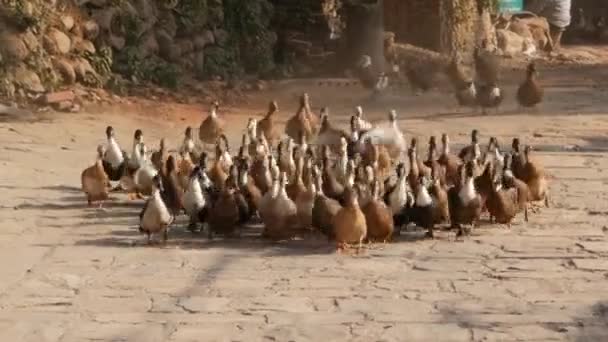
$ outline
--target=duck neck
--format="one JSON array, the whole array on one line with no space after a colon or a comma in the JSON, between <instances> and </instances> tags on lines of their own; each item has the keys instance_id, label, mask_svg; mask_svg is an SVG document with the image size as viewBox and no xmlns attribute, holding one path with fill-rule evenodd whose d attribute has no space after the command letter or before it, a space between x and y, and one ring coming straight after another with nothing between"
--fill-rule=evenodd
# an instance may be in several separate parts
<instances>
[{"instance_id":1,"label":"duck neck","mask_svg":"<svg viewBox=\"0 0 608 342\"><path fill-rule=\"evenodd\" d=\"M442 141L442 154L444 155L448 155L450 152L449 142L448 141L444 141L443 143Z\"/></svg>"}]
</instances>

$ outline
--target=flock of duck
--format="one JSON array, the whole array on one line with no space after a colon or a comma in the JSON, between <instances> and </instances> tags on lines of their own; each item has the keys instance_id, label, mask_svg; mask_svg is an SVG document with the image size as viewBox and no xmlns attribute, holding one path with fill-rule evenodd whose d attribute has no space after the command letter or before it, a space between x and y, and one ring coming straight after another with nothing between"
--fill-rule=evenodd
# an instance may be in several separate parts
<instances>
[{"instance_id":1,"label":"flock of duck","mask_svg":"<svg viewBox=\"0 0 608 342\"><path fill-rule=\"evenodd\" d=\"M140 214L139 231L146 234L149 242L151 234L162 234L164 242L176 217L184 213L189 219L188 229L193 232L205 231L210 235L238 235L242 226L259 219L264 224L263 237L274 240L285 240L316 231L335 241L340 249L366 242L387 242L406 225L413 224L426 230L430 239L438 227L456 229L459 236L477 225L483 212L489 213L491 222L510 225L516 214L523 212L526 221L531 201L547 201L547 180L542 166L533 159L530 146L522 146L518 138L513 138L511 152L501 151L498 139L491 137L486 148L481 148L477 129L472 131L471 143L456 154L451 153L449 135L442 134L440 148L436 136L429 137L427 158L421 158L419 142L414 138L408 143L398 125L396 111L390 111L387 122L372 124L364 119L362 107L357 107L350 121L350 133L331 124L328 108L321 109L320 116L312 112L308 94L302 94L298 111L287 121L284 132L277 125L278 104L274 101L269 104L268 112L261 120L249 119L238 153L233 155L224 131L224 122L218 114L219 106L216 102L201 125L196 139L192 128L188 127L177 153L170 154L163 138L157 151L148 154L141 129L135 131L132 154L128 155L119 145L112 127L106 129L107 143L98 146L96 163L82 172L82 188L90 205L108 200L110 192L120 188L127 191L130 199L146 198ZM111 182L120 182L113 189Z\"/></svg>"}]
</instances>

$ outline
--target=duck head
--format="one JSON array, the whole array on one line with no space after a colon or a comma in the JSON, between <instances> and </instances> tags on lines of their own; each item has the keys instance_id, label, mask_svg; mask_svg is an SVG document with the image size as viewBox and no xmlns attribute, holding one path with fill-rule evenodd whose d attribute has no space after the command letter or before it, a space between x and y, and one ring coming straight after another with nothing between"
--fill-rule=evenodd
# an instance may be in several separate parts
<instances>
[{"instance_id":1,"label":"duck head","mask_svg":"<svg viewBox=\"0 0 608 342\"><path fill-rule=\"evenodd\" d=\"M512 142L512 146L513 152L518 153L520 153L520 142L519 138L513 138Z\"/></svg>"},{"instance_id":2,"label":"duck head","mask_svg":"<svg viewBox=\"0 0 608 342\"><path fill-rule=\"evenodd\" d=\"M278 102L275 100L274 100L269 103L268 113L272 114L278 111L279 109Z\"/></svg>"},{"instance_id":3,"label":"duck head","mask_svg":"<svg viewBox=\"0 0 608 342\"><path fill-rule=\"evenodd\" d=\"M537 65L533 62L532 62L528 65L527 70L527 77L528 79L532 79L538 76L538 72L536 66Z\"/></svg>"},{"instance_id":4,"label":"duck head","mask_svg":"<svg viewBox=\"0 0 608 342\"><path fill-rule=\"evenodd\" d=\"M479 133L477 129L473 129L471 133L471 143L474 144L478 143L478 133Z\"/></svg>"},{"instance_id":5,"label":"duck head","mask_svg":"<svg viewBox=\"0 0 608 342\"><path fill-rule=\"evenodd\" d=\"M353 187L349 186L348 185L345 189L344 194L344 202L346 207L357 207L359 206L357 193Z\"/></svg>"},{"instance_id":6,"label":"duck head","mask_svg":"<svg viewBox=\"0 0 608 342\"><path fill-rule=\"evenodd\" d=\"M165 139L166 138L161 138L159 145L160 145L159 147L160 151L164 151L166 150Z\"/></svg>"},{"instance_id":7,"label":"duck head","mask_svg":"<svg viewBox=\"0 0 608 342\"><path fill-rule=\"evenodd\" d=\"M436 155L436 151L437 147L436 140L435 136L431 136L429 140L428 161L433 161Z\"/></svg>"},{"instance_id":8,"label":"duck head","mask_svg":"<svg viewBox=\"0 0 608 342\"><path fill-rule=\"evenodd\" d=\"M143 142L143 133L141 129L136 129L134 133L134 142L135 144L139 144Z\"/></svg>"},{"instance_id":9,"label":"duck head","mask_svg":"<svg viewBox=\"0 0 608 342\"><path fill-rule=\"evenodd\" d=\"M397 120L397 113L394 109L389 112L389 120L392 124L396 124Z\"/></svg>"},{"instance_id":10,"label":"duck head","mask_svg":"<svg viewBox=\"0 0 608 342\"><path fill-rule=\"evenodd\" d=\"M99 144L97 148L97 158L102 160L105 153L106 149L104 145L103 144Z\"/></svg>"},{"instance_id":11,"label":"duck head","mask_svg":"<svg viewBox=\"0 0 608 342\"><path fill-rule=\"evenodd\" d=\"M443 154L449 154L449 138L447 134L445 133L443 133L441 138L442 144L442 150Z\"/></svg>"},{"instance_id":12,"label":"duck head","mask_svg":"<svg viewBox=\"0 0 608 342\"><path fill-rule=\"evenodd\" d=\"M107 126L106 131L106 135L107 139L110 139L114 137L115 136L115 132L113 127L111 126Z\"/></svg>"},{"instance_id":13,"label":"duck head","mask_svg":"<svg viewBox=\"0 0 608 342\"><path fill-rule=\"evenodd\" d=\"M211 106L210 113L211 117L213 118L217 118L217 112L219 109L219 103L218 101L214 101Z\"/></svg>"},{"instance_id":14,"label":"duck head","mask_svg":"<svg viewBox=\"0 0 608 342\"><path fill-rule=\"evenodd\" d=\"M153 177L152 182L153 188L156 193L156 191L163 192L164 190L164 189L161 177L158 174Z\"/></svg>"},{"instance_id":15,"label":"duck head","mask_svg":"<svg viewBox=\"0 0 608 342\"><path fill-rule=\"evenodd\" d=\"M359 119L361 119L363 116L363 110L361 106L356 106L355 109L355 117Z\"/></svg>"},{"instance_id":16,"label":"duck head","mask_svg":"<svg viewBox=\"0 0 608 342\"><path fill-rule=\"evenodd\" d=\"M323 107L320 112L321 118L321 128L323 129L328 127L329 125L329 108L327 107Z\"/></svg>"},{"instance_id":17,"label":"duck head","mask_svg":"<svg viewBox=\"0 0 608 342\"><path fill-rule=\"evenodd\" d=\"M246 160L242 160L239 164L239 180L240 186L245 186L248 182L248 177L250 166L248 161Z\"/></svg>"},{"instance_id":18,"label":"duck head","mask_svg":"<svg viewBox=\"0 0 608 342\"><path fill-rule=\"evenodd\" d=\"M404 163L402 162L401 162L397 165L396 172L398 178L403 178L406 174L406 167Z\"/></svg>"},{"instance_id":19,"label":"duck head","mask_svg":"<svg viewBox=\"0 0 608 342\"><path fill-rule=\"evenodd\" d=\"M171 174L172 172L177 170L177 164L176 160L173 155L171 155L167 158L165 166L167 175L168 174Z\"/></svg>"}]
</instances>

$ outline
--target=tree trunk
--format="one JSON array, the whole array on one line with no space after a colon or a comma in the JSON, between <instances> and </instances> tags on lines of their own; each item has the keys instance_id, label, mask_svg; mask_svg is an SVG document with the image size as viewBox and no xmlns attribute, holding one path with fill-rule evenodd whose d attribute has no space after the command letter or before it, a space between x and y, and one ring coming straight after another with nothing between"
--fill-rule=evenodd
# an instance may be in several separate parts
<instances>
[{"instance_id":1,"label":"tree trunk","mask_svg":"<svg viewBox=\"0 0 608 342\"><path fill-rule=\"evenodd\" d=\"M477 0L442 0L440 8L440 17L441 27L440 31L441 51L446 54L451 55L458 53L462 56L471 54L474 46L475 35L478 17L477 4Z\"/></svg>"}]
</instances>

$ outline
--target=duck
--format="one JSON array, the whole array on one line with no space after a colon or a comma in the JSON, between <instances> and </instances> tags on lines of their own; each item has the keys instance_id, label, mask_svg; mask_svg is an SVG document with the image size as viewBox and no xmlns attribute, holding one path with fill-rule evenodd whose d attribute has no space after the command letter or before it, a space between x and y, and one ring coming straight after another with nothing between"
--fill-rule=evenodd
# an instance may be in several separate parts
<instances>
[{"instance_id":1,"label":"duck","mask_svg":"<svg viewBox=\"0 0 608 342\"><path fill-rule=\"evenodd\" d=\"M494 181L485 203L490 216L494 219L494 221L500 224L506 224L510 227L513 219L519 211L518 193L518 189L514 187L504 187L502 183L502 177L500 177L498 181Z\"/></svg>"},{"instance_id":2,"label":"duck","mask_svg":"<svg viewBox=\"0 0 608 342\"><path fill-rule=\"evenodd\" d=\"M126 171L126 162L125 153L121 149L115 138L115 129L111 126L107 126L106 131L107 143L103 157L102 164L104 171L108 176L111 181L119 181Z\"/></svg>"},{"instance_id":3,"label":"duck","mask_svg":"<svg viewBox=\"0 0 608 342\"><path fill-rule=\"evenodd\" d=\"M251 158L251 156L249 153L249 143L247 134L243 134L242 137L242 142L237 155L237 161L241 161L245 160L249 162L250 162Z\"/></svg>"},{"instance_id":4,"label":"duck","mask_svg":"<svg viewBox=\"0 0 608 342\"><path fill-rule=\"evenodd\" d=\"M407 190L408 185L407 178L408 174L406 171L406 165L402 162L396 166L396 173L397 179L395 184L391 186L385 185L386 191L384 195L384 200L391 210L394 216L401 212L403 208L407 205L408 199L409 201Z\"/></svg>"},{"instance_id":5,"label":"duck","mask_svg":"<svg viewBox=\"0 0 608 342\"><path fill-rule=\"evenodd\" d=\"M238 210L238 225L242 226L246 224L252 217L254 212L249 206L249 202L246 196L244 189L241 189L240 184L241 183L240 178L241 173L238 165L235 164L230 167L228 178L227 178L225 186L235 189L234 194L234 199L236 203Z\"/></svg>"},{"instance_id":6,"label":"duck","mask_svg":"<svg viewBox=\"0 0 608 342\"><path fill-rule=\"evenodd\" d=\"M247 145L249 156L256 157L260 153L266 154L267 150L268 149L264 150L267 146L263 144L262 136L264 136L263 132L257 133L257 120L254 118L249 118L247 125L245 134L248 138L243 137L243 141L242 142L243 146Z\"/></svg>"},{"instance_id":7,"label":"duck","mask_svg":"<svg viewBox=\"0 0 608 342\"><path fill-rule=\"evenodd\" d=\"M285 134L293 139L297 139L302 132L306 137L309 142L316 136L318 129L314 121L316 118L312 115L309 114L310 105L309 104L309 97L307 93L304 93L300 99L300 106L296 114L287 121L285 128Z\"/></svg>"},{"instance_id":8,"label":"duck","mask_svg":"<svg viewBox=\"0 0 608 342\"><path fill-rule=\"evenodd\" d=\"M224 153L219 143L216 143L215 160L212 167L209 172L210 179L214 185L221 189L225 183L228 176L227 172L225 170L225 166L223 158L222 158Z\"/></svg>"},{"instance_id":9,"label":"duck","mask_svg":"<svg viewBox=\"0 0 608 342\"><path fill-rule=\"evenodd\" d=\"M356 106L354 116L353 114L354 120L355 130L358 132L365 132L373 128L373 125L369 122L363 119L363 110L362 106Z\"/></svg>"},{"instance_id":10,"label":"duck","mask_svg":"<svg viewBox=\"0 0 608 342\"><path fill-rule=\"evenodd\" d=\"M479 132L477 129L473 129L471 133L471 144L462 148L458 155L458 156L463 162L473 161L477 162L481 156L481 150L479 146Z\"/></svg>"},{"instance_id":11,"label":"duck","mask_svg":"<svg viewBox=\"0 0 608 342\"><path fill-rule=\"evenodd\" d=\"M538 73L534 62L531 62L528 66L526 72L526 77L519 87L517 93L517 100L520 106L528 108L537 106L538 104L542 102L544 95L544 90L538 82L537 77Z\"/></svg>"},{"instance_id":12,"label":"duck","mask_svg":"<svg viewBox=\"0 0 608 342\"><path fill-rule=\"evenodd\" d=\"M173 216L178 216L183 206L182 197L183 192L177 171L177 163L173 155L169 155L166 160L160 167L166 171L160 173L163 184L163 191L161 192L161 196L167 207Z\"/></svg>"},{"instance_id":13,"label":"duck","mask_svg":"<svg viewBox=\"0 0 608 342\"><path fill-rule=\"evenodd\" d=\"M334 171L336 178L340 183L345 184L347 176L347 169L349 160L347 148L348 146L346 139L343 137L341 137L340 142L340 148L338 152L337 159L334 165Z\"/></svg>"},{"instance_id":14,"label":"duck","mask_svg":"<svg viewBox=\"0 0 608 342\"><path fill-rule=\"evenodd\" d=\"M377 175L377 177L381 179L386 177L389 173L392 167L392 159L386 147L381 145L374 145L369 137L364 143L364 147L362 152L362 161L363 165L372 167L372 168Z\"/></svg>"},{"instance_id":15,"label":"duck","mask_svg":"<svg viewBox=\"0 0 608 342\"><path fill-rule=\"evenodd\" d=\"M268 111L264 118L257 123L256 132L258 136L264 134L267 140L271 145L276 145L274 144L281 139L281 132L277 129L275 120L276 114L279 110L277 101L271 101L268 107Z\"/></svg>"},{"instance_id":16,"label":"duck","mask_svg":"<svg viewBox=\"0 0 608 342\"><path fill-rule=\"evenodd\" d=\"M445 172L443 167L442 167L437 159L437 144L435 135L429 138L428 150L428 154L427 159L423 162L424 166L430 170L432 175L433 172L435 172L435 175L433 175L433 179L439 180L442 185L446 184Z\"/></svg>"},{"instance_id":17,"label":"duck","mask_svg":"<svg viewBox=\"0 0 608 342\"><path fill-rule=\"evenodd\" d=\"M520 138L513 138L512 142L511 163L511 169L515 177L519 179L523 179L524 175L524 171L523 171L525 163L526 163L524 154L521 148Z\"/></svg>"},{"instance_id":18,"label":"duck","mask_svg":"<svg viewBox=\"0 0 608 342\"><path fill-rule=\"evenodd\" d=\"M424 162L419 156L418 151L418 139L416 138L412 138L411 140L410 147L411 151L412 149L414 159L418 169L421 175L422 175L428 178L427 179L431 177L430 167L427 166Z\"/></svg>"},{"instance_id":19,"label":"duck","mask_svg":"<svg viewBox=\"0 0 608 342\"><path fill-rule=\"evenodd\" d=\"M462 85L462 87L455 89L455 96L460 107L461 106L468 107L477 108L479 104L478 99L478 91L476 86L473 81L469 81Z\"/></svg>"},{"instance_id":20,"label":"duck","mask_svg":"<svg viewBox=\"0 0 608 342\"><path fill-rule=\"evenodd\" d=\"M295 201L297 212L298 223L301 228L306 229L312 229L313 225L313 210L317 193L317 189L314 181L312 175L305 183L305 188L297 194Z\"/></svg>"},{"instance_id":21,"label":"duck","mask_svg":"<svg viewBox=\"0 0 608 342\"><path fill-rule=\"evenodd\" d=\"M174 219L162 198L161 193L163 190L163 185L160 175L155 175L152 179L152 194L145 204L139 215L140 220L139 227L139 231L146 234L148 243L151 243L151 234L163 233L163 241L165 244L168 239L168 230Z\"/></svg>"},{"instance_id":22,"label":"duck","mask_svg":"<svg viewBox=\"0 0 608 342\"><path fill-rule=\"evenodd\" d=\"M320 146L329 146L333 153L339 153L341 146L342 139L348 140L349 134L342 130L334 127L331 123L329 119L329 109L325 106L321 111L321 126L316 140L316 144Z\"/></svg>"},{"instance_id":23,"label":"duck","mask_svg":"<svg viewBox=\"0 0 608 342\"><path fill-rule=\"evenodd\" d=\"M130 200L134 197L142 198L142 195L150 196L154 190L153 178L159 173L147 158L145 154L145 144L139 144L139 149L134 150L135 158L138 167L133 174L132 179L133 185L129 194Z\"/></svg>"},{"instance_id":24,"label":"duck","mask_svg":"<svg viewBox=\"0 0 608 342\"><path fill-rule=\"evenodd\" d=\"M239 187L240 191L244 196L247 201L249 209L252 215L257 212L260 205L260 202L263 195L260 189L256 186L254 181L252 177L250 176L249 171L250 170L249 161L245 160L241 160L238 165L239 165Z\"/></svg>"},{"instance_id":25,"label":"duck","mask_svg":"<svg viewBox=\"0 0 608 342\"><path fill-rule=\"evenodd\" d=\"M482 39L480 46L475 47L474 54L475 73L479 84L487 86L495 84L499 81L500 59L497 55L489 51L488 50L488 39Z\"/></svg>"},{"instance_id":26,"label":"duck","mask_svg":"<svg viewBox=\"0 0 608 342\"><path fill-rule=\"evenodd\" d=\"M489 142L486 157L487 161L488 160L492 163L495 170L501 170L497 174L501 173L505 166L505 155L500 152L500 146L496 137L491 137Z\"/></svg>"},{"instance_id":27,"label":"duck","mask_svg":"<svg viewBox=\"0 0 608 342\"><path fill-rule=\"evenodd\" d=\"M263 236L274 240L282 240L292 238L295 234L298 220L297 213L297 208L295 204L287 195L285 187L287 180L287 176L285 172L281 172L279 178L274 181L272 191L264 195L262 207L263 209L260 213L262 219L264 223L264 231Z\"/></svg>"},{"instance_id":28,"label":"duck","mask_svg":"<svg viewBox=\"0 0 608 342\"><path fill-rule=\"evenodd\" d=\"M90 206L95 202L102 201L100 202L106 201L109 197L108 195L111 188L110 181L103 167L103 159L105 152L105 148L103 145L99 145L97 149L97 158L95 164L83 170L81 177L82 191L86 194L88 206Z\"/></svg>"},{"instance_id":29,"label":"duck","mask_svg":"<svg viewBox=\"0 0 608 342\"><path fill-rule=\"evenodd\" d=\"M195 167L195 165L192 159L192 154L184 151L180 153L180 159L178 165L178 176L182 189L186 189L188 185L191 174ZM203 162L206 166L207 155L205 151L199 155L199 163Z\"/></svg>"},{"instance_id":30,"label":"duck","mask_svg":"<svg viewBox=\"0 0 608 342\"><path fill-rule=\"evenodd\" d=\"M367 229L366 218L359 205L357 195L353 188L349 187L345 189L344 205L337 213L332 220L333 234L334 232L338 251L344 250L348 245L357 244L359 251L362 247L362 243L367 235Z\"/></svg>"},{"instance_id":31,"label":"duck","mask_svg":"<svg viewBox=\"0 0 608 342\"><path fill-rule=\"evenodd\" d=\"M231 167L232 167L233 163L233 161L232 156L230 152L230 146L227 138L225 134L221 134L218 139L217 145L219 146L219 142L222 142L224 147L221 150L221 155L216 155L216 158L219 158L224 172L228 172Z\"/></svg>"},{"instance_id":32,"label":"duck","mask_svg":"<svg viewBox=\"0 0 608 342\"><path fill-rule=\"evenodd\" d=\"M143 133L141 129L135 129L134 136L133 147L131 156L128 160L127 166L129 174L133 174L135 171L141 167L143 162L147 155L147 148L143 140Z\"/></svg>"},{"instance_id":33,"label":"duck","mask_svg":"<svg viewBox=\"0 0 608 342\"><path fill-rule=\"evenodd\" d=\"M394 224L392 212L384 202L379 199L380 183L377 179L373 181L370 200L365 204L361 208L365 218L367 230L367 239L371 241L381 241L386 243L388 241L392 238L394 230Z\"/></svg>"},{"instance_id":34,"label":"duck","mask_svg":"<svg viewBox=\"0 0 608 342\"><path fill-rule=\"evenodd\" d=\"M188 153L190 158L194 163L198 163L198 160L200 153L194 140L192 127L188 126L184 132L184 138L180 147L177 152L181 155Z\"/></svg>"},{"instance_id":35,"label":"duck","mask_svg":"<svg viewBox=\"0 0 608 342\"><path fill-rule=\"evenodd\" d=\"M288 137L286 145L283 140L278 144L277 163L278 169L283 172L286 172L289 180L293 179L296 169L296 165L294 157L294 153L295 147L293 139L289 138Z\"/></svg>"},{"instance_id":36,"label":"duck","mask_svg":"<svg viewBox=\"0 0 608 342\"><path fill-rule=\"evenodd\" d=\"M367 139L371 139L373 144L378 145L385 145L392 159L398 158L401 154L407 150L407 144L403 134L398 126L397 117L397 113L394 109L389 112L389 124L379 125L361 135L360 141L367 141Z\"/></svg>"},{"instance_id":37,"label":"duck","mask_svg":"<svg viewBox=\"0 0 608 342\"><path fill-rule=\"evenodd\" d=\"M270 154L267 156L258 156L254 161L251 167L251 176L253 180L256 187L264 194L265 194L271 189L273 181L272 175L270 170L272 155Z\"/></svg>"},{"instance_id":38,"label":"duck","mask_svg":"<svg viewBox=\"0 0 608 342\"><path fill-rule=\"evenodd\" d=\"M324 155L322 159L323 171L322 169L323 189L323 193L329 197L335 199L339 201L341 200L345 189L343 184L339 182L334 173L331 167L330 161L327 155Z\"/></svg>"},{"instance_id":39,"label":"duck","mask_svg":"<svg viewBox=\"0 0 608 342\"><path fill-rule=\"evenodd\" d=\"M230 236L234 235L242 220L242 213L239 207L239 202L236 195L238 189L235 188L233 183L224 182L221 187L215 200L213 200L213 205L210 210L208 219L209 227L208 238L213 238L214 234L220 234L226 236Z\"/></svg>"},{"instance_id":40,"label":"duck","mask_svg":"<svg viewBox=\"0 0 608 342\"><path fill-rule=\"evenodd\" d=\"M408 182L411 189L415 189L419 183L419 178L423 176L430 179L430 169L423 164L419 159L416 151L417 147L417 143L415 137L412 141L412 144L408 150L409 163L409 167Z\"/></svg>"},{"instance_id":41,"label":"duck","mask_svg":"<svg viewBox=\"0 0 608 342\"><path fill-rule=\"evenodd\" d=\"M541 164L532 159L532 149L528 144L524 149L524 157L525 161L522 172L522 179L528 186L530 193L530 201L544 201L545 206L549 207L548 182L544 168Z\"/></svg>"},{"instance_id":42,"label":"duck","mask_svg":"<svg viewBox=\"0 0 608 342\"><path fill-rule=\"evenodd\" d=\"M206 146L211 145L216 143L218 139L224 132L225 121L218 116L219 104L216 100L212 105L210 110L210 114L204 119L200 126L199 131L199 138L202 143Z\"/></svg>"},{"instance_id":43,"label":"duck","mask_svg":"<svg viewBox=\"0 0 608 342\"><path fill-rule=\"evenodd\" d=\"M211 182L204 171L197 165L190 174L188 186L186 188L183 197L183 204L184 210L189 219L188 231L195 232L199 230L197 226L199 223L204 225L207 221L211 206L211 201L210 194L202 189L209 189L211 186Z\"/></svg>"},{"instance_id":44,"label":"duck","mask_svg":"<svg viewBox=\"0 0 608 342\"><path fill-rule=\"evenodd\" d=\"M478 87L476 95L477 103L482 109L482 114L487 114L487 108L494 108L498 109L504 98L502 90L496 83L492 83L485 85L481 85Z\"/></svg>"},{"instance_id":45,"label":"duck","mask_svg":"<svg viewBox=\"0 0 608 342\"><path fill-rule=\"evenodd\" d=\"M315 166L313 169L313 178L316 183L316 194L312 211L312 225L316 228L331 241L335 236L333 226L333 219L342 207L338 201L326 196L323 191L323 182L320 170Z\"/></svg>"},{"instance_id":46,"label":"duck","mask_svg":"<svg viewBox=\"0 0 608 342\"><path fill-rule=\"evenodd\" d=\"M475 179L475 163L469 160L462 169L464 181L460 185L452 187L448 191L448 195L450 218L450 222L452 227L458 228L458 236L464 235L465 231L463 225L467 224L474 228L478 221L484 204L482 199L475 187L474 181Z\"/></svg>"},{"instance_id":47,"label":"duck","mask_svg":"<svg viewBox=\"0 0 608 342\"><path fill-rule=\"evenodd\" d=\"M438 159L437 158L437 163L444 168L445 172L446 185L451 186L456 185L460 180L460 176L459 169L462 162L460 158L450 153L449 140L449 136L445 133L443 133L441 138L442 144L442 149Z\"/></svg>"},{"instance_id":48,"label":"duck","mask_svg":"<svg viewBox=\"0 0 608 342\"><path fill-rule=\"evenodd\" d=\"M418 226L427 230L426 237L433 239L434 237L434 232L433 230L436 223L436 210L437 204L429 192L428 187L427 180L424 176L420 176L417 181L414 188L415 198L414 204L410 211L410 220Z\"/></svg>"},{"instance_id":49,"label":"duck","mask_svg":"<svg viewBox=\"0 0 608 342\"><path fill-rule=\"evenodd\" d=\"M165 170L163 170L163 166L167 160L168 156L168 153L166 149L165 140L163 137L160 141L159 146L159 150L152 153L150 159L152 163L157 170L162 173L165 173Z\"/></svg>"},{"instance_id":50,"label":"duck","mask_svg":"<svg viewBox=\"0 0 608 342\"><path fill-rule=\"evenodd\" d=\"M530 198L530 190L527 184L513 175L512 168L512 155L507 153L505 156L505 160L504 171L502 177L503 187L508 188L515 188L517 192L518 199L517 199L519 211L524 211L524 221L528 223L528 205Z\"/></svg>"},{"instance_id":51,"label":"duck","mask_svg":"<svg viewBox=\"0 0 608 342\"><path fill-rule=\"evenodd\" d=\"M295 202L301 193L306 192L306 186L304 182L302 177L304 166L304 162L303 158L298 158L296 165L296 170L290 182L286 186L286 192L288 196L291 200ZM289 180L289 174L288 176L288 182Z\"/></svg>"}]
</instances>

